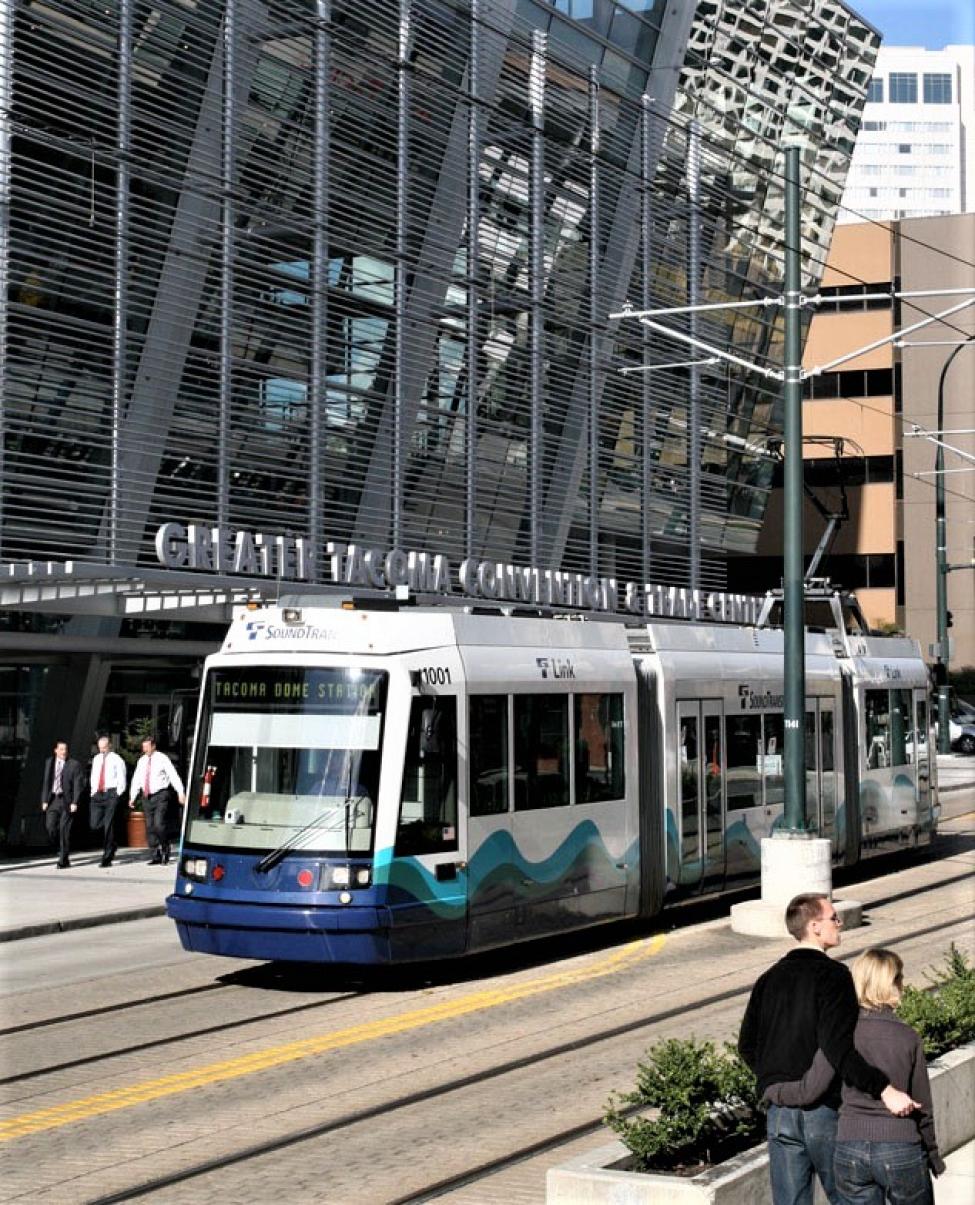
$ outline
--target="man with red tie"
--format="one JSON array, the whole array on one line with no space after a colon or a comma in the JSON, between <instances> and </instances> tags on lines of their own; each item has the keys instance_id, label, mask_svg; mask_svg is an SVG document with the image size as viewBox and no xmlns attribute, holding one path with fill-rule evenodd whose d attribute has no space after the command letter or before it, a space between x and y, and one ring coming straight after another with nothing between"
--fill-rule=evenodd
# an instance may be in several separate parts
<instances>
[{"instance_id":1,"label":"man with red tie","mask_svg":"<svg viewBox=\"0 0 975 1205\"><path fill-rule=\"evenodd\" d=\"M58 741L54 748L53 755L46 760L42 780L41 804L49 840L59 848L58 869L70 867L69 854L70 832L82 793L83 783L83 774L80 762L68 756L68 744L64 741Z\"/></svg>"},{"instance_id":2,"label":"man with red tie","mask_svg":"<svg viewBox=\"0 0 975 1205\"><path fill-rule=\"evenodd\" d=\"M103 855L99 866L106 867L110 866L116 851L114 820L118 799L124 796L127 778L125 763L119 755L111 750L110 738L102 734L97 740L98 752L92 761L90 780L90 826L93 832L103 831Z\"/></svg>"},{"instance_id":3,"label":"man with red tie","mask_svg":"<svg viewBox=\"0 0 975 1205\"><path fill-rule=\"evenodd\" d=\"M138 794L142 793L148 843L153 852L149 864L167 864L171 858L167 832L168 787L175 788L180 806L185 805L185 791L183 783L168 756L156 750L156 742L151 736L142 741L143 753L137 764L131 783L129 807L134 808Z\"/></svg>"}]
</instances>

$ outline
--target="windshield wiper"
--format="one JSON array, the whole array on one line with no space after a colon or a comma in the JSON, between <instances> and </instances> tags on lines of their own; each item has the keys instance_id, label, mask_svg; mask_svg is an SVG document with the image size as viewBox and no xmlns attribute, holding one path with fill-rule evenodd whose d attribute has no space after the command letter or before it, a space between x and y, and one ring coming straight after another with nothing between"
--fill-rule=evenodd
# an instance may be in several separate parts
<instances>
[{"instance_id":1,"label":"windshield wiper","mask_svg":"<svg viewBox=\"0 0 975 1205\"><path fill-rule=\"evenodd\" d=\"M348 797L340 804L329 808L315 817L283 843L263 857L255 866L255 870L260 873L266 873L281 861L289 853L299 849L303 839L311 836L314 831L334 832L339 824L324 825L320 822L332 812L341 807L343 813L340 821L346 827L346 852L348 852L349 840L349 829L348 820L350 809L356 806L365 799L365 794L354 797Z\"/></svg>"}]
</instances>

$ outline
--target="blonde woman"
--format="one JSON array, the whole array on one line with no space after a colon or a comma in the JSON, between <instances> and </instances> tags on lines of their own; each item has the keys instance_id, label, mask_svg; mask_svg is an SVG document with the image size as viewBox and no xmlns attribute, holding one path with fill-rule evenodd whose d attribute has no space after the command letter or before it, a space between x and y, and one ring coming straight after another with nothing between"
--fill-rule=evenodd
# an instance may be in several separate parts
<instances>
[{"instance_id":1,"label":"blonde woman","mask_svg":"<svg viewBox=\"0 0 975 1205\"><path fill-rule=\"evenodd\" d=\"M869 948L854 961L851 968L860 1008L854 1043L863 1057L890 1076L891 1082L908 1092L920 1106L909 1118L892 1117L876 1100L844 1083L834 1159L837 1189L850 1205L882 1205L885 1199L893 1205L933 1203L930 1172L939 1175L945 1169L936 1142L929 1081L920 1035L894 1014L903 990L903 961L894 951Z\"/></svg>"},{"instance_id":2,"label":"blonde woman","mask_svg":"<svg viewBox=\"0 0 975 1205\"><path fill-rule=\"evenodd\" d=\"M936 1143L929 1082L921 1039L914 1029L897 1018L894 1011L901 998L904 966L899 955L885 949L868 949L853 962L851 969L860 1009L855 1035L855 1048L864 1059L888 1076L891 1083L909 1094L919 1106L909 1117L894 1117L878 1100L844 1082L834 1157L836 1192L847 1205L931 1205L933 1198L930 1174L939 1175L945 1168ZM803 1108L823 1094L836 1073L820 1049L803 1080L775 1084L764 1095L771 1104Z\"/></svg>"}]
</instances>

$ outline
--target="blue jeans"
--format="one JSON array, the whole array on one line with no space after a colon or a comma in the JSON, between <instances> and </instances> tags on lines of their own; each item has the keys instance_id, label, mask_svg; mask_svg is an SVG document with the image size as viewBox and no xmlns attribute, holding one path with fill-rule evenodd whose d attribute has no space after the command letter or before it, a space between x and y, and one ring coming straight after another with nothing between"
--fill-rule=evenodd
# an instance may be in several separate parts
<instances>
[{"instance_id":1,"label":"blue jeans","mask_svg":"<svg viewBox=\"0 0 975 1205\"><path fill-rule=\"evenodd\" d=\"M842 1205L842 1198L837 1194L833 1172L833 1160L838 1117L837 1110L827 1106L802 1109L771 1105L768 1110L767 1127L771 1187L774 1205L813 1205L813 1172L818 1176L829 1200L834 1205Z\"/></svg>"},{"instance_id":2,"label":"blue jeans","mask_svg":"<svg viewBox=\"0 0 975 1205\"><path fill-rule=\"evenodd\" d=\"M934 1199L926 1152L920 1143L847 1141L836 1144L834 1164L837 1188L845 1205L884 1205L885 1199L892 1205L932 1205Z\"/></svg>"}]
</instances>

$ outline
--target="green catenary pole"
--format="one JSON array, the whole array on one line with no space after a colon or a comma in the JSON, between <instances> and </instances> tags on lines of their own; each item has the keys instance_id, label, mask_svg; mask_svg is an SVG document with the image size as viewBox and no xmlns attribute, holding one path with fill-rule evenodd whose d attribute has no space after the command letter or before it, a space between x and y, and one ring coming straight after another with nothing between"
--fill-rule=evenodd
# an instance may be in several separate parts
<instances>
[{"instance_id":1,"label":"green catenary pole","mask_svg":"<svg viewBox=\"0 0 975 1205\"><path fill-rule=\"evenodd\" d=\"M806 828L804 712L805 708L802 492L801 301L800 147L792 146L785 149L785 306L784 333L784 675L784 829L790 832L802 832Z\"/></svg>"}]
</instances>

